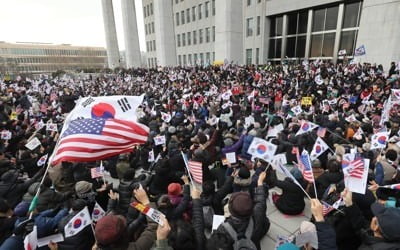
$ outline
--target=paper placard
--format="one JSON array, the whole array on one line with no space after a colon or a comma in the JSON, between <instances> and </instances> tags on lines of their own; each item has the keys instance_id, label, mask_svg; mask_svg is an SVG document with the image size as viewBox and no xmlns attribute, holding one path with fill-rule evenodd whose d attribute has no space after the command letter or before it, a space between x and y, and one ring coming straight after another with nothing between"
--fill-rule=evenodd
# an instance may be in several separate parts
<instances>
[{"instance_id":1,"label":"paper placard","mask_svg":"<svg viewBox=\"0 0 400 250\"><path fill-rule=\"evenodd\" d=\"M26 147L30 150L31 150L31 151L35 149L40 145L41 145L41 143L37 137L35 137L29 141L25 146Z\"/></svg>"},{"instance_id":2,"label":"paper placard","mask_svg":"<svg viewBox=\"0 0 400 250\"><path fill-rule=\"evenodd\" d=\"M163 226L163 222L162 218L166 216L159 211L153 208L149 207L137 202L133 202L132 201L131 206L147 216L152 220L158 224L162 226Z\"/></svg>"},{"instance_id":3,"label":"paper placard","mask_svg":"<svg viewBox=\"0 0 400 250\"><path fill-rule=\"evenodd\" d=\"M236 153L234 152L229 152L231 153L226 153L226 158L230 164L235 164L236 162Z\"/></svg>"},{"instance_id":4,"label":"paper placard","mask_svg":"<svg viewBox=\"0 0 400 250\"><path fill-rule=\"evenodd\" d=\"M57 124L53 123L47 123L46 126L46 130L48 131L52 131L56 132L58 131L57 128Z\"/></svg>"},{"instance_id":5,"label":"paper placard","mask_svg":"<svg viewBox=\"0 0 400 250\"><path fill-rule=\"evenodd\" d=\"M312 98L310 97L302 97L301 101L301 105L312 105Z\"/></svg>"},{"instance_id":6,"label":"paper placard","mask_svg":"<svg viewBox=\"0 0 400 250\"><path fill-rule=\"evenodd\" d=\"M4 131L2 131L1 134L1 139L4 140L10 140L12 137L12 133L10 131L6 130Z\"/></svg>"},{"instance_id":7,"label":"paper placard","mask_svg":"<svg viewBox=\"0 0 400 250\"><path fill-rule=\"evenodd\" d=\"M62 234L60 233L58 234L56 234L41 238L38 238L38 247L40 247L47 246L50 242L50 241L54 243L63 242L64 240L64 238Z\"/></svg>"},{"instance_id":8,"label":"paper placard","mask_svg":"<svg viewBox=\"0 0 400 250\"><path fill-rule=\"evenodd\" d=\"M156 146L165 144L166 143L166 139L164 135L160 136L158 136L154 137L154 141Z\"/></svg>"},{"instance_id":9,"label":"paper placard","mask_svg":"<svg viewBox=\"0 0 400 250\"><path fill-rule=\"evenodd\" d=\"M364 169L362 178L360 179L348 176L345 175L344 179L345 185L348 189L349 191L362 194L365 194L366 190L368 173L369 166L370 160L368 159L364 159Z\"/></svg>"},{"instance_id":10,"label":"paper placard","mask_svg":"<svg viewBox=\"0 0 400 250\"><path fill-rule=\"evenodd\" d=\"M220 225L225 221L225 217L221 215L213 215L212 231L217 230Z\"/></svg>"}]
</instances>

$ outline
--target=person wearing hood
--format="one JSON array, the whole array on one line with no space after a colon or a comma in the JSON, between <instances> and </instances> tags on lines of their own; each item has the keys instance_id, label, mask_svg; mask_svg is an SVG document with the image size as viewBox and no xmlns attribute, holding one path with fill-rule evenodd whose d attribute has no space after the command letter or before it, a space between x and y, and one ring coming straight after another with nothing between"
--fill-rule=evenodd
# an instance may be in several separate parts
<instances>
[{"instance_id":1,"label":"person wearing hood","mask_svg":"<svg viewBox=\"0 0 400 250\"><path fill-rule=\"evenodd\" d=\"M317 190L318 197L323 197L324 194L327 188L332 184L337 184L343 180L343 173L340 171L341 169L340 163L335 159L330 159L327 164L327 171L326 171L317 178L316 177L315 183Z\"/></svg>"}]
</instances>

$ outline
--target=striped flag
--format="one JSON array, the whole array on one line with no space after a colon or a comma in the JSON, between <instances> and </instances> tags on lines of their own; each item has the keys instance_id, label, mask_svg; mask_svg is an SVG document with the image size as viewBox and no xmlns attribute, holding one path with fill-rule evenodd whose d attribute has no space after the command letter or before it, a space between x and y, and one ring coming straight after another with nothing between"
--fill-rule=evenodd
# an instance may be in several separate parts
<instances>
[{"instance_id":1,"label":"striped flag","mask_svg":"<svg viewBox=\"0 0 400 250\"><path fill-rule=\"evenodd\" d=\"M361 157L355 157L354 160L349 161L347 160L343 160L342 162L342 166L343 172L345 175L359 179L362 179L364 174L364 159Z\"/></svg>"},{"instance_id":2,"label":"striped flag","mask_svg":"<svg viewBox=\"0 0 400 250\"><path fill-rule=\"evenodd\" d=\"M323 216L325 216L330 213L330 212L334 210L334 207L324 201L321 201L321 202L323 206Z\"/></svg>"},{"instance_id":3,"label":"striped flag","mask_svg":"<svg viewBox=\"0 0 400 250\"><path fill-rule=\"evenodd\" d=\"M91 175L92 179L103 177L104 175L103 171L101 167L94 167L96 168L91 168Z\"/></svg>"},{"instance_id":4,"label":"striped flag","mask_svg":"<svg viewBox=\"0 0 400 250\"><path fill-rule=\"evenodd\" d=\"M317 131L317 136L322 138L325 137L327 129L328 128L320 127L319 127Z\"/></svg>"},{"instance_id":5,"label":"striped flag","mask_svg":"<svg viewBox=\"0 0 400 250\"><path fill-rule=\"evenodd\" d=\"M400 190L400 182L399 184L395 184L389 185L381 186L381 188L385 188L397 190Z\"/></svg>"},{"instance_id":6,"label":"striped flag","mask_svg":"<svg viewBox=\"0 0 400 250\"><path fill-rule=\"evenodd\" d=\"M305 150L303 150L301 155L298 156L298 166L300 169L302 173L304 179L309 182L314 182L314 178L312 169L311 165L311 161L308 152Z\"/></svg>"},{"instance_id":7,"label":"striped flag","mask_svg":"<svg viewBox=\"0 0 400 250\"><path fill-rule=\"evenodd\" d=\"M202 184L203 178L202 163L200 162L189 160L188 163L188 168L195 182Z\"/></svg>"},{"instance_id":8,"label":"striped flag","mask_svg":"<svg viewBox=\"0 0 400 250\"><path fill-rule=\"evenodd\" d=\"M142 144L147 141L149 130L146 126L130 121L115 119L108 119L99 118L95 119L80 119L71 121L65 130L62 134L52 162L53 166L63 161L74 162L84 162L101 160L109 157L123 153L130 152L135 145Z\"/></svg>"}]
</instances>

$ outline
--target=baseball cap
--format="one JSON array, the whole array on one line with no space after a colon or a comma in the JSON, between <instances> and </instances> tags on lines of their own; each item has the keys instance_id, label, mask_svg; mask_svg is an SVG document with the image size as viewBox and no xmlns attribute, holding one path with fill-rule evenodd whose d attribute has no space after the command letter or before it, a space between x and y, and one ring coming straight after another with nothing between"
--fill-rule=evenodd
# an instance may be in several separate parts
<instances>
[{"instance_id":1,"label":"baseball cap","mask_svg":"<svg viewBox=\"0 0 400 250\"><path fill-rule=\"evenodd\" d=\"M373 213L377 218L380 230L381 230L382 235L386 240L391 241L399 241L400 239L400 230L398 230L398 225L400 221L400 209L391 207L386 208L382 205L383 204L375 203L371 205L371 209Z\"/></svg>"}]
</instances>

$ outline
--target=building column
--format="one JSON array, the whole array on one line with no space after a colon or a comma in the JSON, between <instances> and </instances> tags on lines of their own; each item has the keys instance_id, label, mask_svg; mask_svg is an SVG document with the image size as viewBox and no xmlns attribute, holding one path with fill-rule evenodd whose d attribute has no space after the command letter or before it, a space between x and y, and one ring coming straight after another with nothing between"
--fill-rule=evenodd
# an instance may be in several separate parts
<instances>
[{"instance_id":1,"label":"building column","mask_svg":"<svg viewBox=\"0 0 400 250\"><path fill-rule=\"evenodd\" d=\"M174 17L173 10L172 1L164 0L154 0L154 14L156 45L157 64L163 67L168 66L176 66L177 64L176 44L175 40L174 21Z\"/></svg>"},{"instance_id":2,"label":"building column","mask_svg":"<svg viewBox=\"0 0 400 250\"><path fill-rule=\"evenodd\" d=\"M104 21L105 36L107 52L108 66L109 68L113 69L120 66L120 56L119 52L117 36L115 24L114 14L112 0L101 0L102 2L103 21Z\"/></svg>"},{"instance_id":3,"label":"building column","mask_svg":"<svg viewBox=\"0 0 400 250\"><path fill-rule=\"evenodd\" d=\"M339 5L338 14L337 24L336 31L335 40L333 54L333 63L335 64L337 63L338 55L338 51L342 48L339 48L340 44L341 34L343 20L344 14L344 3L342 3Z\"/></svg>"},{"instance_id":4,"label":"building column","mask_svg":"<svg viewBox=\"0 0 400 250\"><path fill-rule=\"evenodd\" d=\"M121 0L121 7L122 11L124 34L125 46L126 68L141 67L141 56L139 42L138 30L137 25L135 5L135 0Z\"/></svg>"},{"instance_id":5,"label":"building column","mask_svg":"<svg viewBox=\"0 0 400 250\"><path fill-rule=\"evenodd\" d=\"M264 27L263 31L264 31L261 35L263 36L263 40L262 45L263 43L262 54L262 58L261 62L264 64L266 64L268 60L269 46L270 28L270 18L268 17L263 16L264 20Z\"/></svg>"},{"instance_id":6,"label":"building column","mask_svg":"<svg viewBox=\"0 0 400 250\"><path fill-rule=\"evenodd\" d=\"M243 57L244 46L243 43L244 40L243 37L246 34L243 34L243 4L242 0L216 0L216 13L219 13L215 16L216 32L216 39L215 44L216 60L224 61L225 59L230 62L232 61L238 64L244 64Z\"/></svg>"},{"instance_id":7,"label":"building column","mask_svg":"<svg viewBox=\"0 0 400 250\"><path fill-rule=\"evenodd\" d=\"M281 56L281 60L284 60L286 52L287 38L286 39L288 27L288 16L286 13L283 17L283 21L282 38L282 43Z\"/></svg>"},{"instance_id":8,"label":"building column","mask_svg":"<svg viewBox=\"0 0 400 250\"><path fill-rule=\"evenodd\" d=\"M312 24L313 16L313 11L311 8L308 12L308 16L307 31L306 40L305 53L305 57L307 60L310 56L311 42Z\"/></svg>"}]
</instances>

